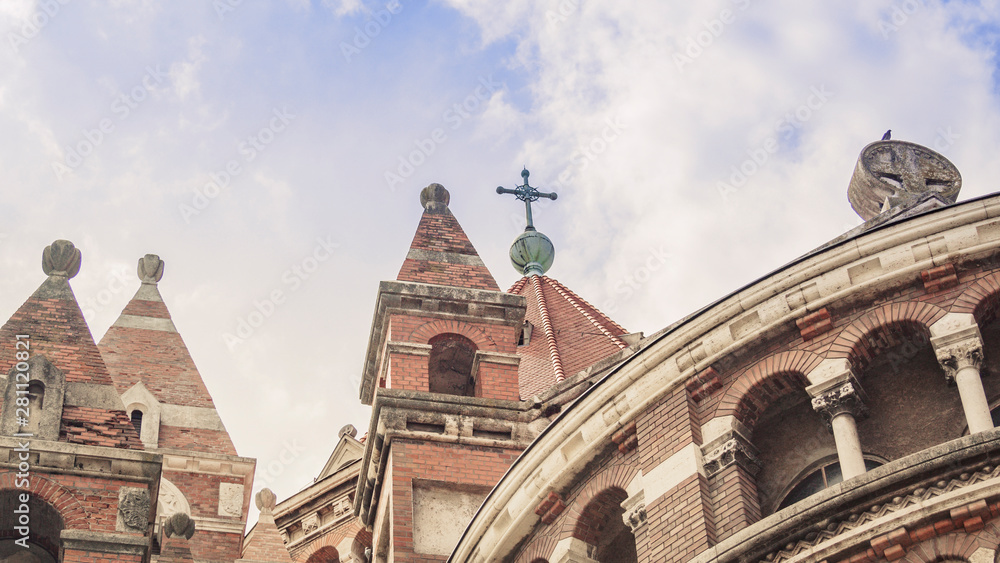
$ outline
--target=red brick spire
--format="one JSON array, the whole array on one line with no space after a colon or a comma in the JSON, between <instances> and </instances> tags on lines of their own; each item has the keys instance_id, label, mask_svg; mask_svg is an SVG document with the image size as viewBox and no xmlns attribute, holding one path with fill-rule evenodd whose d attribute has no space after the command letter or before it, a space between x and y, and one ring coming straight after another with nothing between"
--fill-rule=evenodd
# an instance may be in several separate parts
<instances>
[{"instance_id":1,"label":"red brick spire","mask_svg":"<svg viewBox=\"0 0 1000 563\"><path fill-rule=\"evenodd\" d=\"M424 211L407 256L397 277L397 281L403 281L498 291L499 287L449 208L450 194L441 184L431 184L421 192L420 198Z\"/></svg>"},{"instance_id":2,"label":"red brick spire","mask_svg":"<svg viewBox=\"0 0 1000 563\"><path fill-rule=\"evenodd\" d=\"M68 280L79 272L82 256L70 241L58 240L43 250L43 271L49 276L0 329L0 370L7 375L18 363L16 342L26 342L32 363L44 358L62 374L65 379L57 384L63 389L47 388L46 397L64 396L58 436L59 441L82 444L137 449L142 449L142 445L124 410L124 406L114 388L111 377L91 334ZM79 387L86 383L88 401L77 404L79 392L66 393L67 389Z\"/></svg>"},{"instance_id":3,"label":"red brick spire","mask_svg":"<svg viewBox=\"0 0 1000 563\"><path fill-rule=\"evenodd\" d=\"M526 322L531 325L530 336L526 335L527 344L520 347L519 387L522 400L541 393L562 379L573 375L598 361L628 347L621 337L628 332L603 313L556 280L545 276L535 275L519 279L507 292L524 296L527 300Z\"/></svg>"},{"instance_id":4,"label":"red brick spire","mask_svg":"<svg viewBox=\"0 0 1000 563\"><path fill-rule=\"evenodd\" d=\"M183 340L172 322L170 314L157 288L157 282L162 278L164 262L156 255L148 254L139 260L138 275L142 282L138 291L100 341L99 349L109 369L116 388L128 407L134 403L143 405L143 420L158 426L156 436L144 433L144 441L157 447L236 455L236 450L216 411L212 398Z\"/></svg>"},{"instance_id":5,"label":"red brick spire","mask_svg":"<svg viewBox=\"0 0 1000 563\"><path fill-rule=\"evenodd\" d=\"M264 488L255 497L255 501L260 513L257 523L248 535L242 555L242 561L259 561L289 563L293 561L282 539L274 520L273 513L276 502L276 497L270 489Z\"/></svg>"}]
</instances>

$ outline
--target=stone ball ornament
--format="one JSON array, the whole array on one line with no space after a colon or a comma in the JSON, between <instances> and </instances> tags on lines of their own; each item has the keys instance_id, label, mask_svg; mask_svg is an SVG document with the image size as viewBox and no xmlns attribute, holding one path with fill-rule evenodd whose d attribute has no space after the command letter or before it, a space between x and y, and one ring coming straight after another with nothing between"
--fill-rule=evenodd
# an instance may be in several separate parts
<instances>
[{"instance_id":1,"label":"stone ball ornament","mask_svg":"<svg viewBox=\"0 0 1000 563\"><path fill-rule=\"evenodd\" d=\"M164 262L160 259L158 255L152 254L147 254L139 259L137 269L138 276L143 283L156 284L162 279L164 271Z\"/></svg>"},{"instance_id":2,"label":"stone ball ornament","mask_svg":"<svg viewBox=\"0 0 1000 563\"><path fill-rule=\"evenodd\" d=\"M82 259L82 254L71 241L59 239L55 241L43 250L42 264L43 271L46 275L53 276L61 276L68 279L72 278L78 274L80 270Z\"/></svg>"},{"instance_id":3,"label":"stone ball ornament","mask_svg":"<svg viewBox=\"0 0 1000 563\"><path fill-rule=\"evenodd\" d=\"M163 529L164 533L168 538L179 537L190 540L195 531L195 523L189 515L183 512L179 512L172 515L165 521Z\"/></svg>"},{"instance_id":4,"label":"stone ball ornament","mask_svg":"<svg viewBox=\"0 0 1000 563\"><path fill-rule=\"evenodd\" d=\"M430 212L439 212L447 209L450 202L450 194L446 188L442 185L437 183L432 183L423 189L420 194L420 201L423 208Z\"/></svg>"},{"instance_id":5,"label":"stone ball ornament","mask_svg":"<svg viewBox=\"0 0 1000 563\"><path fill-rule=\"evenodd\" d=\"M536 275L544 275L551 267L554 260L555 252L554 246L550 239L542 233L532 228L526 230L513 241L510 250L510 262L517 272L525 276Z\"/></svg>"},{"instance_id":6,"label":"stone ball ornament","mask_svg":"<svg viewBox=\"0 0 1000 563\"><path fill-rule=\"evenodd\" d=\"M958 169L945 157L933 150L917 144L898 140L884 140L871 143L862 150L849 186L848 197L853 208L866 222L885 210L906 205L929 193L936 195L947 204L955 203L963 181Z\"/></svg>"},{"instance_id":7,"label":"stone ball ornament","mask_svg":"<svg viewBox=\"0 0 1000 563\"><path fill-rule=\"evenodd\" d=\"M276 505L276 495L268 488L264 488L255 495L255 503L257 507L261 512L261 513L268 514L272 512Z\"/></svg>"}]
</instances>

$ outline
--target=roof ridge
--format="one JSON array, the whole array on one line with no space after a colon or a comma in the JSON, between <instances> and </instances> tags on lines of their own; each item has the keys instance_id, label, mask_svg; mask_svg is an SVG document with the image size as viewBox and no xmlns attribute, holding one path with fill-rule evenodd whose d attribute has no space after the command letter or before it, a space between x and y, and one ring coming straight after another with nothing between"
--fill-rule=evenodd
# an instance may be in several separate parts
<instances>
[{"instance_id":1,"label":"roof ridge","mask_svg":"<svg viewBox=\"0 0 1000 563\"><path fill-rule=\"evenodd\" d=\"M518 294L523 288L526 283L527 283L528 279L527 277L520 277L507 291L507 293L514 294Z\"/></svg>"},{"instance_id":2,"label":"roof ridge","mask_svg":"<svg viewBox=\"0 0 1000 563\"><path fill-rule=\"evenodd\" d=\"M552 363L556 378L557 383L565 379L561 358L558 349L547 306L541 287L541 282L537 279L541 276L533 275L531 279L536 298L538 304L544 330L550 353L550 359Z\"/></svg>"},{"instance_id":3,"label":"roof ridge","mask_svg":"<svg viewBox=\"0 0 1000 563\"><path fill-rule=\"evenodd\" d=\"M596 326L621 348L624 349L627 345L598 322L596 318L586 311L581 305L581 303L597 314L615 328L619 330L625 335L629 332L604 313L557 280L543 276L546 279L553 283L556 290Z\"/></svg>"}]
</instances>

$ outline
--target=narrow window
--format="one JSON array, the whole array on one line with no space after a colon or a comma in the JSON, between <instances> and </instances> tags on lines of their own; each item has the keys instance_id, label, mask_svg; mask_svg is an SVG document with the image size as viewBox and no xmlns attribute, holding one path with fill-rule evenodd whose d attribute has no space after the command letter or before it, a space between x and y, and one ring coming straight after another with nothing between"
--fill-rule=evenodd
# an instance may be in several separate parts
<instances>
[{"instance_id":1,"label":"narrow window","mask_svg":"<svg viewBox=\"0 0 1000 563\"><path fill-rule=\"evenodd\" d=\"M132 424L135 429L136 433L141 437L141 432L143 413L137 409L132 411L130 418Z\"/></svg>"},{"instance_id":2,"label":"narrow window","mask_svg":"<svg viewBox=\"0 0 1000 563\"><path fill-rule=\"evenodd\" d=\"M462 336L455 334L442 334L429 341L432 347L428 364L429 392L463 396L473 396L475 387L472 377L472 370L475 357L476 347L472 341Z\"/></svg>"}]
</instances>

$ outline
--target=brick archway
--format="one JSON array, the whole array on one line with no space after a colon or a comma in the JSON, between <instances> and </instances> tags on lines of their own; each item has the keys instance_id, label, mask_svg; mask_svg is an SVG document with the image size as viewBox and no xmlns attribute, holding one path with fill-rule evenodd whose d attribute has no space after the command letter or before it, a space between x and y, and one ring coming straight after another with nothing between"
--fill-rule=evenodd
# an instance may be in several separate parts
<instances>
[{"instance_id":1,"label":"brick archway","mask_svg":"<svg viewBox=\"0 0 1000 563\"><path fill-rule=\"evenodd\" d=\"M794 351L777 353L761 360L738 376L726 391L719 403L714 416L734 416L752 430L758 416L775 400L798 390L804 391L807 384L806 375L822 362L822 357L806 351Z\"/></svg>"},{"instance_id":2,"label":"brick archway","mask_svg":"<svg viewBox=\"0 0 1000 563\"><path fill-rule=\"evenodd\" d=\"M71 490L37 473L32 474L29 483L29 488L25 489L16 486L17 479L15 472L0 473L0 490L9 490L21 492L28 492L54 507L63 519L65 529L90 530L90 516L82 503L72 494Z\"/></svg>"},{"instance_id":3,"label":"brick archway","mask_svg":"<svg viewBox=\"0 0 1000 563\"><path fill-rule=\"evenodd\" d=\"M490 341L482 330L478 329L467 323L450 320L434 320L421 325L415 329L407 336L406 340L412 342L427 343L437 335L449 333L461 335L471 340L481 350L496 348L496 343Z\"/></svg>"},{"instance_id":4,"label":"brick archway","mask_svg":"<svg viewBox=\"0 0 1000 563\"><path fill-rule=\"evenodd\" d=\"M968 562L975 551L981 547L981 541L974 535L961 532L955 532L933 538L909 547L906 554L899 562L904 563L940 563L958 561Z\"/></svg>"},{"instance_id":5,"label":"brick archway","mask_svg":"<svg viewBox=\"0 0 1000 563\"><path fill-rule=\"evenodd\" d=\"M847 358L857 373L861 373L871 360L883 350L900 342L908 336L917 334L929 340L929 327L947 313L944 309L927 303L917 302L891 303L869 311L844 328L831 346L828 357L833 358Z\"/></svg>"},{"instance_id":6,"label":"brick archway","mask_svg":"<svg viewBox=\"0 0 1000 563\"><path fill-rule=\"evenodd\" d=\"M993 273L979 280L964 290L954 302L949 312L960 313L972 313L980 327L996 319L1000 310L1000 273Z\"/></svg>"},{"instance_id":7,"label":"brick archway","mask_svg":"<svg viewBox=\"0 0 1000 563\"><path fill-rule=\"evenodd\" d=\"M352 519L347 525L329 533L314 541L297 553L294 557L295 561L305 563L309 561L310 557L324 549L331 548L336 551L338 546L347 538L362 539L362 532L367 533L357 521Z\"/></svg>"},{"instance_id":8,"label":"brick archway","mask_svg":"<svg viewBox=\"0 0 1000 563\"><path fill-rule=\"evenodd\" d=\"M595 475L590 480L576 496L566 509L568 517L564 518L559 530L558 539L563 539L569 537L574 537L579 520L586 506L599 495L605 491L612 489L618 489L624 492L638 473L638 468L626 463L617 463Z\"/></svg>"},{"instance_id":9,"label":"brick archway","mask_svg":"<svg viewBox=\"0 0 1000 563\"><path fill-rule=\"evenodd\" d=\"M519 554L514 563L534 563L543 562L547 563L548 559L555 549L557 541L555 537L551 535L545 535L534 538L530 544Z\"/></svg>"}]
</instances>

